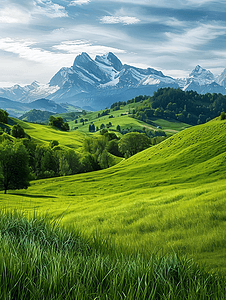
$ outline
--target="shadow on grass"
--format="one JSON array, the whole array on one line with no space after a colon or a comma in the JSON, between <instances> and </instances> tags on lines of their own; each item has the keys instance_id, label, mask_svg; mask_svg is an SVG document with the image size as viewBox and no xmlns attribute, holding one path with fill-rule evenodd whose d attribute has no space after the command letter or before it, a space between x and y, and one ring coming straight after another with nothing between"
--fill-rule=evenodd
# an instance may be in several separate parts
<instances>
[{"instance_id":1,"label":"shadow on grass","mask_svg":"<svg viewBox=\"0 0 226 300\"><path fill-rule=\"evenodd\" d=\"M23 196L23 197L36 198L58 198L54 196L39 195L26 194L16 193L10 193L10 195Z\"/></svg>"}]
</instances>

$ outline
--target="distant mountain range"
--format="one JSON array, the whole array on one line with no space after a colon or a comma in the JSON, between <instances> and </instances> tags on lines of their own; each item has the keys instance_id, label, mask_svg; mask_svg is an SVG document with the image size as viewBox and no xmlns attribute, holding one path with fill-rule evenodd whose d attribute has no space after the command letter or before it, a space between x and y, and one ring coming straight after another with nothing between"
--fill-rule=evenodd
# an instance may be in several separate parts
<instances>
[{"instance_id":1,"label":"distant mountain range","mask_svg":"<svg viewBox=\"0 0 226 300\"><path fill-rule=\"evenodd\" d=\"M29 103L23 103L23 102L8 100L10 99L0 97L0 108L5 110L13 117L19 117L25 113L26 112L34 109L38 110L51 112L54 113L64 113L70 111L80 111L82 110L77 107L73 106L67 103L62 104L58 104L55 102L51 100L45 99L40 99L33 101Z\"/></svg>"},{"instance_id":2,"label":"distant mountain range","mask_svg":"<svg viewBox=\"0 0 226 300\"><path fill-rule=\"evenodd\" d=\"M152 95L158 88L167 87L180 88L185 91L192 90L202 94L209 93L219 93L226 94L226 68L221 75L216 77L209 71L197 65L187 78L173 78L165 75L161 72L151 68L143 69L124 64L112 53L110 52L102 56L98 56L93 60L87 53L83 53L77 56L72 67L68 68L61 68L52 78L49 83L45 85L34 82L30 85L23 87L16 85L11 88L0 88L0 97L6 98L26 104L35 100L42 98L55 101L57 103L70 103L76 106L97 110L108 107L114 102L121 101L125 101L139 95Z\"/></svg>"}]
</instances>

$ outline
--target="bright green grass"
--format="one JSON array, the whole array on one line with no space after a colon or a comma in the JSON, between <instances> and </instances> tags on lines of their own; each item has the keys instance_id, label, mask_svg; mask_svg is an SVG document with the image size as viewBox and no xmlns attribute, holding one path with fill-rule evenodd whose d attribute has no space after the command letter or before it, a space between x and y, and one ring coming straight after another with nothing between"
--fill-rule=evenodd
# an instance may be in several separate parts
<instances>
[{"instance_id":1,"label":"bright green grass","mask_svg":"<svg viewBox=\"0 0 226 300\"><path fill-rule=\"evenodd\" d=\"M19 120L16 121L24 128L24 129L26 133L36 140L36 142L42 143L45 144L49 144L49 142L53 140L57 140L58 141L60 146L72 148L72 149L80 151L84 140L86 135L81 132L67 132L61 131L51 126L42 125L38 124L24 122Z\"/></svg>"},{"instance_id":2,"label":"bright green grass","mask_svg":"<svg viewBox=\"0 0 226 300\"><path fill-rule=\"evenodd\" d=\"M64 300L69 299L81 300L106 299L116 300L121 299L133 300L190 299L225 299L225 279L217 274L208 273L190 259L172 253L165 256L152 254L146 258L139 254L133 255L126 253L121 253L113 246L109 246L109 241L99 240L97 236L93 236L88 239L83 237L78 230L69 230L58 226L57 222L52 222L46 217L38 218L35 214L28 219L16 212L12 213L2 211L0 215L0 275L1 299L45 300L52 299Z\"/></svg>"},{"instance_id":3,"label":"bright green grass","mask_svg":"<svg viewBox=\"0 0 226 300\"><path fill-rule=\"evenodd\" d=\"M120 125L121 129L128 129L132 128L138 130L142 130L144 127L153 130L158 130L158 128L156 127L131 117L127 114L136 106L140 104L138 103L134 104L131 104L121 108L120 110L116 111L110 110L110 114L99 118L97 116L100 111L87 113L82 119L86 119L90 120L83 125L79 121L81 118L78 119L78 123L76 125L74 121L69 121L70 129L72 130L76 127L78 127L78 130L84 132L89 132L89 125L93 122L99 129L101 124L105 124L111 122L113 126L109 128L115 130L116 130L117 125ZM176 121L171 121L160 119L153 118L153 122L157 125L162 127L162 130L166 131L166 133L171 135L191 126L191 125ZM109 118L109 115L114 115L114 118ZM124 113L127 115L122 116L120 115Z\"/></svg>"},{"instance_id":4,"label":"bright green grass","mask_svg":"<svg viewBox=\"0 0 226 300\"><path fill-rule=\"evenodd\" d=\"M226 163L226 122L217 120L184 130L161 143L121 162L112 168L96 172L46 180L34 181L27 191L12 192L7 195L0 194L1 206L10 209L17 208L27 211L32 211L35 207L40 213L48 211L50 215L56 217L64 214L63 222L68 225L73 225L82 230L87 236L97 231L104 238L110 237L117 247L131 251L139 250L144 256L148 256L154 251L161 251L165 253L172 249L191 256L198 261L206 263L206 269L220 270L226 274L226 177L225 173Z\"/></svg>"}]
</instances>

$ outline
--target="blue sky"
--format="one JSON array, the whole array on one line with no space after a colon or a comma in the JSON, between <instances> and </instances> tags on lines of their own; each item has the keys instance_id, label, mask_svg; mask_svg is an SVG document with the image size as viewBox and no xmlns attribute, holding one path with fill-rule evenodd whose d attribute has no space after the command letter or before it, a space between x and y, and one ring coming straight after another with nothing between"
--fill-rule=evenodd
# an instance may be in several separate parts
<instances>
[{"instance_id":1,"label":"blue sky","mask_svg":"<svg viewBox=\"0 0 226 300\"><path fill-rule=\"evenodd\" d=\"M132 1L128 0L114 1L106 0L0 0L0 60L1 64L0 85L5 86L17 83L22 84L29 84L36 80L42 83L48 83L52 76L62 67L70 67L73 63L75 57L82 52L86 52L93 58L97 55L101 55L111 51L120 58L122 62L140 67L151 67L162 71L166 75L177 77L186 77L197 64L210 70L215 74L219 74L226 66L226 0L215 1L209 0L176 0L172 1L162 0L136 0Z\"/></svg>"}]
</instances>

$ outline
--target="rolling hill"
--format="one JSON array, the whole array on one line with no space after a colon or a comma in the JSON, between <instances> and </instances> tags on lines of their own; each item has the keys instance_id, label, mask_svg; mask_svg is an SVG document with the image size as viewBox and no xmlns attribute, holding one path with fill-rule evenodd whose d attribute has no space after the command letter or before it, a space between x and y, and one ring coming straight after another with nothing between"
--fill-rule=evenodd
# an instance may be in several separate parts
<instances>
[{"instance_id":1,"label":"rolling hill","mask_svg":"<svg viewBox=\"0 0 226 300\"><path fill-rule=\"evenodd\" d=\"M226 158L225 150L226 146L226 121L215 119L207 123L189 128L146 150L108 169L84 174L41 180L32 182L27 191L12 192L7 195L0 194L1 206L10 209L17 209L27 212L36 210L40 213L47 212L53 217L63 217L63 223L83 230L87 236L96 231L103 238L107 238L118 247L132 251L139 251L147 256L154 251L168 252L174 250L193 257L198 261L205 262L208 269L219 270L226 272L225 246L226 212L225 208L226 200L225 194L226 182L225 174ZM27 129L38 135L38 124L33 128Z\"/></svg>"}]
</instances>

